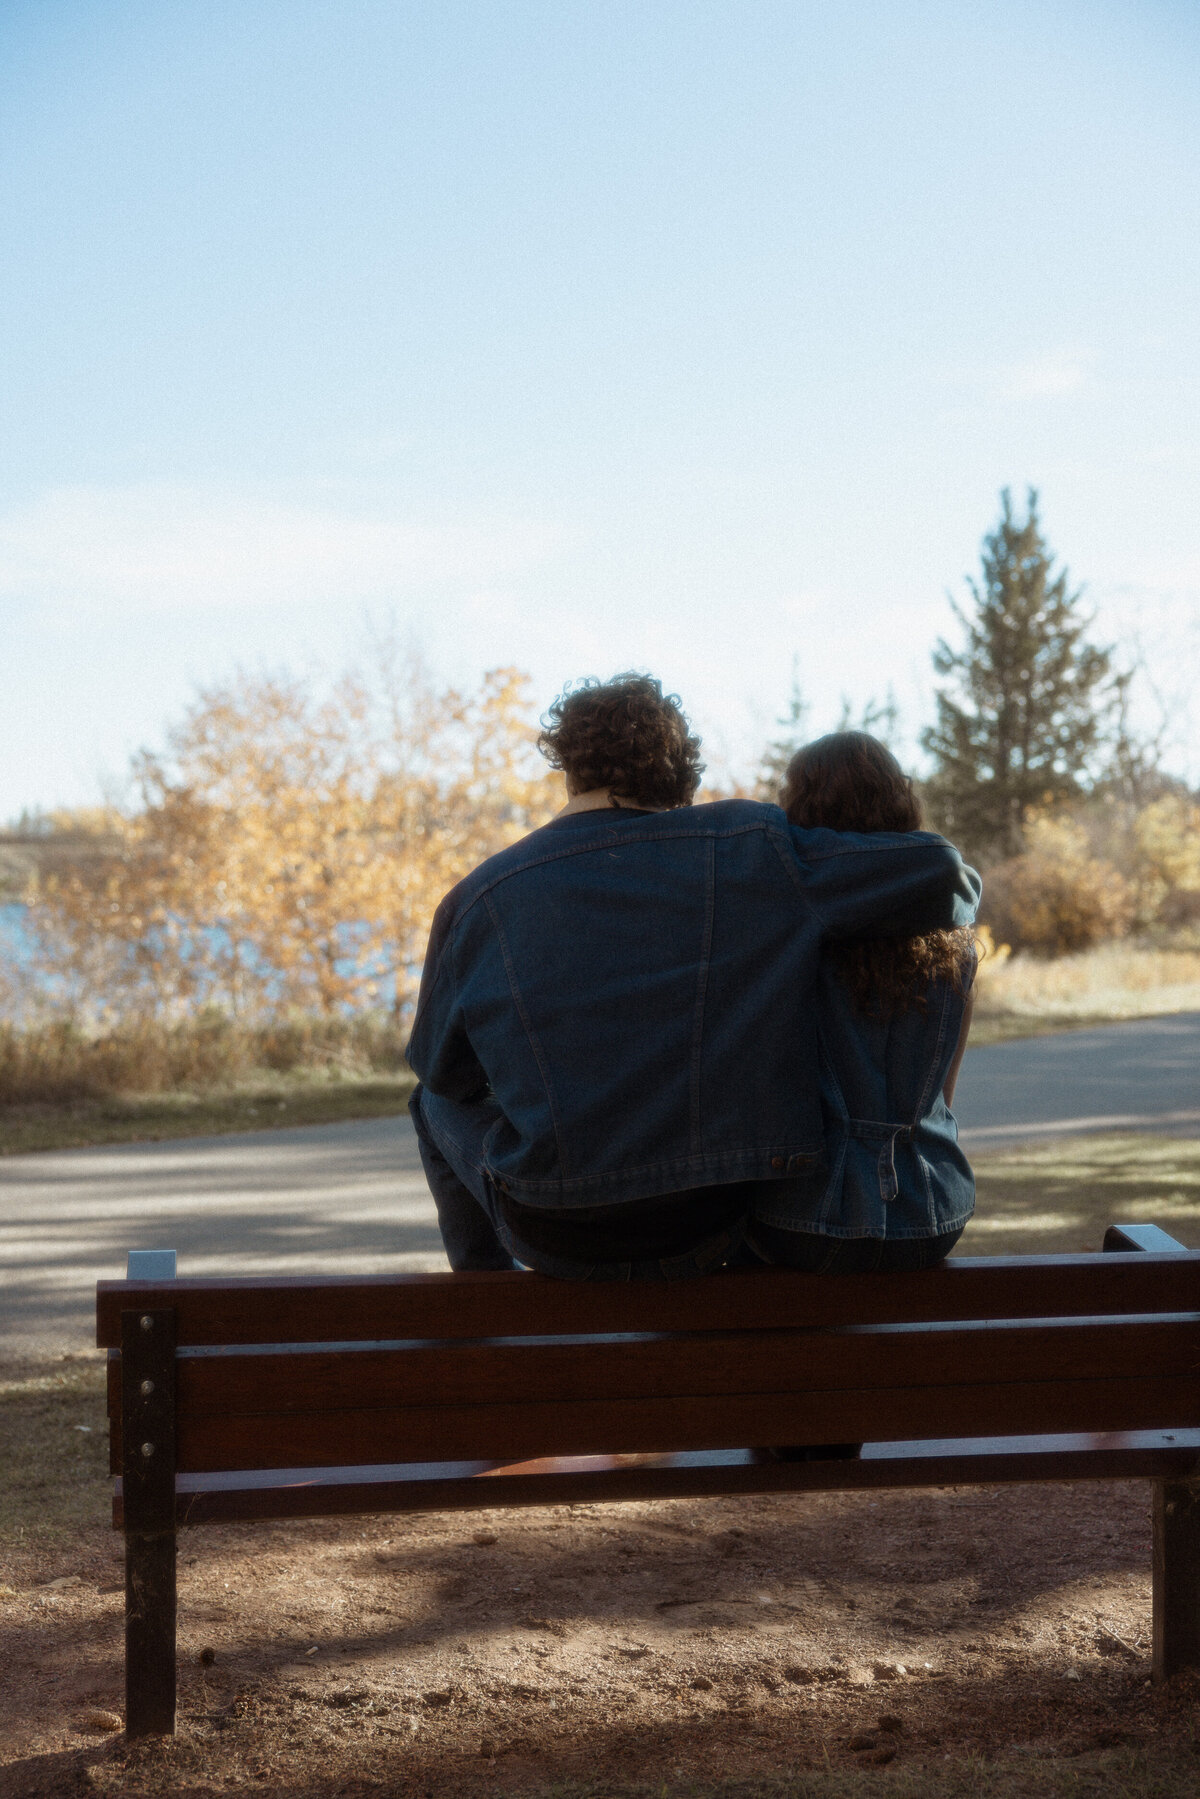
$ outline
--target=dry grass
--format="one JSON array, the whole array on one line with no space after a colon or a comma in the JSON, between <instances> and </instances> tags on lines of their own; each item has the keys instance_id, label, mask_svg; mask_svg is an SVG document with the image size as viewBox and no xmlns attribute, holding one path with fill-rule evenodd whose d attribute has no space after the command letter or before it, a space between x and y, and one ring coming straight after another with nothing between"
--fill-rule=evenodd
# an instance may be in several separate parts
<instances>
[{"instance_id":1,"label":"dry grass","mask_svg":"<svg viewBox=\"0 0 1200 1799\"><path fill-rule=\"evenodd\" d=\"M0 1024L0 1155L38 1150L208 1135L391 1115L403 1110L415 1082L403 1059L403 1033L392 1018L295 1018L256 1027L237 1026L218 1014L205 1014L171 1027L152 1020L133 1020L105 1034L88 1035L64 1020L21 1029Z\"/></svg>"},{"instance_id":2,"label":"dry grass","mask_svg":"<svg viewBox=\"0 0 1200 1799\"><path fill-rule=\"evenodd\" d=\"M984 1029L992 1022L1007 1021L1014 1027L1024 1024L1026 1036L1046 1027L1052 1028L1200 1009L1200 948L1157 948L1127 943L1110 943L1079 954L1049 960L1028 956L986 957L980 967L976 1018Z\"/></svg>"},{"instance_id":3,"label":"dry grass","mask_svg":"<svg viewBox=\"0 0 1200 1799\"><path fill-rule=\"evenodd\" d=\"M201 1089L80 1101L69 1105L0 1106L0 1157L35 1151L223 1135L277 1128L336 1123L403 1113L415 1082L410 1074L381 1075L358 1079L333 1075L264 1078L230 1090Z\"/></svg>"},{"instance_id":4,"label":"dry grass","mask_svg":"<svg viewBox=\"0 0 1200 1799\"><path fill-rule=\"evenodd\" d=\"M67 1018L23 1026L0 1025L0 1106L42 1104L59 1105L137 1095L241 1086L258 1077L302 1076L362 1077L376 1073L401 1074L405 1034L390 1016L327 1017L302 1015L256 1025L240 1025L218 1011L205 1011L183 1022L169 1025L151 1018L132 1018L105 1032L87 1033Z\"/></svg>"},{"instance_id":5,"label":"dry grass","mask_svg":"<svg viewBox=\"0 0 1200 1799\"><path fill-rule=\"evenodd\" d=\"M107 1428L104 1391L104 1356L99 1352L64 1355L56 1361L0 1366L0 1553L28 1544L48 1545L94 1523L103 1513L103 1496L107 1480Z\"/></svg>"}]
</instances>

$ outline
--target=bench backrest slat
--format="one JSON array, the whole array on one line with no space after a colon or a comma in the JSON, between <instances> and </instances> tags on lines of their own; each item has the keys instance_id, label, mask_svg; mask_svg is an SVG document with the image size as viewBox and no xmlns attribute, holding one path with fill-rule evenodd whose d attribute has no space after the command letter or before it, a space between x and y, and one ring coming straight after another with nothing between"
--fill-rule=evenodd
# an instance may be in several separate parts
<instances>
[{"instance_id":1,"label":"bench backrest slat","mask_svg":"<svg viewBox=\"0 0 1200 1799\"><path fill-rule=\"evenodd\" d=\"M1200 1425L1200 1316L1181 1318L933 1329L891 1328L675 1336L589 1343L464 1343L328 1353L181 1355L176 1364L179 1468L189 1472L261 1466L292 1466L699 1449L795 1441L902 1440L907 1437L1036 1433L1061 1429L1116 1430ZM119 1469L122 1440L114 1372L112 1456Z\"/></svg>"},{"instance_id":2,"label":"bench backrest slat","mask_svg":"<svg viewBox=\"0 0 1200 1799\"><path fill-rule=\"evenodd\" d=\"M181 1416L252 1416L383 1407L511 1404L520 1401L571 1403L613 1397L635 1398L931 1386L1196 1373L1200 1365L1200 1315L1174 1319L826 1332L723 1333L583 1343L456 1343L383 1349L185 1355L177 1362L177 1405ZM110 1372L110 1404L118 1410L119 1362Z\"/></svg>"},{"instance_id":3,"label":"bench backrest slat","mask_svg":"<svg viewBox=\"0 0 1200 1799\"><path fill-rule=\"evenodd\" d=\"M862 1390L553 1402L295 1412L270 1416L183 1416L177 1423L177 1465L182 1474L235 1469L356 1466L385 1463L454 1461L481 1457L517 1461L532 1457L716 1449L748 1444L895 1441L941 1437L1200 1427L1200 1384L1192 1374L1104 1380L1051 1380L1024 1387L1010 1383Z\"/></svg>"},{"instance_id":4,"label":"bench backrest slat","mask_svg":"<svg viewBox=\"0 0 1200 1799\"><path fill-rule=\"evenodd\" d=\"M1200 1252L1136 1254L959 1259L935 1270L905 1276L799 1276L783 1270L721 1273L699 1281L625 1284L558 1282L524 1274L434 1275L352 1280L184 1280L165 1283L101 1282L98 1287L97 1342L101 1348L119 1347L122 1309L172 1307L181 1346L322 1342L406 1338L458 1339L516 1335L761 1329L957 1320L1119 1315L1200 1310Z\"/></svg>"}]
</instances>

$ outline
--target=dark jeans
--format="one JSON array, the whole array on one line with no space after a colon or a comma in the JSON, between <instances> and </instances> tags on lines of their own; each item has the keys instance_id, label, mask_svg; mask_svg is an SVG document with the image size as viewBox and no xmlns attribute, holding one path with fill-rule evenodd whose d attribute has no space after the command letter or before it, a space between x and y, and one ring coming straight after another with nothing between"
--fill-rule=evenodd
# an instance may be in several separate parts
<instances>
[{"instance_id":1,"label":"dark jeans","mask_svg":"<svg viewBox=\"0 0 1200 1799\"><path fill-rule=\"evenodd\" d=\"M684 1279L711 1272L727 1261L741 1239L744 1214L677 1253L630 1258L627 1252L606 1258L603 1252L604 1221L597 1208L588 1208L590 1252L585 1258L532 1246L517 1238L505 1217L484 1164L483 1143L500 1116L495 1101L452 1102L419 1086L409 1102L424 1170L437 1207L439 1226L450 1265L454 1271L510 1270L521 1266L556 1278L593 1280ZM627 1244L636 1201L613 1206L612 1241ZM569 1219L569 1211L546 1212L548 1218Z\"/></svg>"},{"instance_id":2,"label":"dark jeans","mask_svg":"<svg viewBox=\"0 0 1200 1799\"><path fill-rule=\"evenodd\" d=\"M895 1273L914 1272L936 1266L950 1253L962 1235L962 1227L945 1234L922 1238L837 1238L821 1234L793 1231L752 1220L734 1260L738 1267L769 1265L784 1266L815 1274Z\"/></svg>"}]
</instances>

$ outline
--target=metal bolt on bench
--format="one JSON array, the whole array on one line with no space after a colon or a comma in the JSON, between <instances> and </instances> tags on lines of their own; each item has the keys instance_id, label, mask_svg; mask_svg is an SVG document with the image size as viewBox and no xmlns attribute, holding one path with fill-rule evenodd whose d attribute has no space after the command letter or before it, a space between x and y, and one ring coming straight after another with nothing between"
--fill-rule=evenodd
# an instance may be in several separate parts
<instances>
[{"instance_id":1,"label":"metal bolt on bench","mask_svg":"<svg viewBox=\"0 0 1200 1799\"><path fill-rule=\"evenodd\" d=\"M113 1513L126 1542L126 1730L129 1738L175 1729L176 1529L201 1522L810 1490L852 1490L1040 1480L1149 1478L1153 1486L1154 1676L1200 1664L1200 1257L1152 1225L1111 1227L1101 1255L954 1258L941 1268L911 1275L813 1276L780 1270L725 1272L687 1283L562 1283L527 1274L454 1274L348 1279L176 1280L173 1252L133 1252L126 1280L97 1284L97 1342L109 1351L110 1465L120 1478ZM859 1459L793 1463L733 1445L847 1442L864 1443Z\"/></svg>"}]
</instances>

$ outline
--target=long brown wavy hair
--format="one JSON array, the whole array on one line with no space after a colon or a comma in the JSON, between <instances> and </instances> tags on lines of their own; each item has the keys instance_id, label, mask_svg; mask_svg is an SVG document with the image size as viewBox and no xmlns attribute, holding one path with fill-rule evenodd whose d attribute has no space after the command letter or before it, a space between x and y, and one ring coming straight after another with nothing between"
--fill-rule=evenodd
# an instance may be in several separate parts
<instances>
[{"instance_id":1,"label":"long brown wavy hair","mask_svg":"<svg viewBox=\"0 0 1200 1799\"><path fill-rule=\"evenodd\" d=\"M829 734L799 749L788 764L780 801L791 824L860 833L914 831L923 828L922 810L912 783L885 745L864 732L848 731ZM944 930L906 939L856 939L829 945L827 951L849 990L856 1009L863 1015L888 1020L910 1010L925 1011L931 984L941 979L964 993L973 977L976 955L973 934L968 930Z\"/></svg>"}]
</instances>

